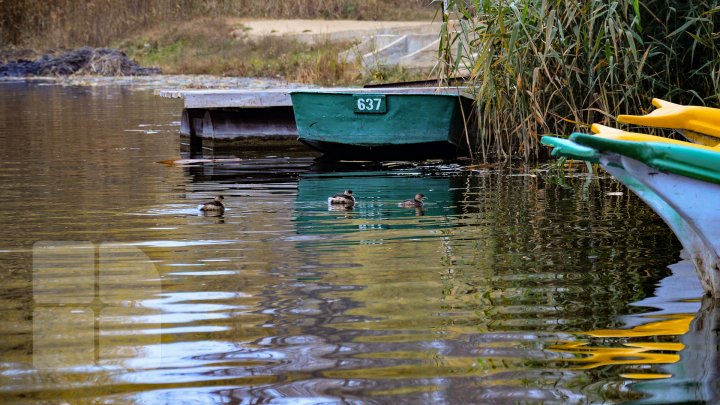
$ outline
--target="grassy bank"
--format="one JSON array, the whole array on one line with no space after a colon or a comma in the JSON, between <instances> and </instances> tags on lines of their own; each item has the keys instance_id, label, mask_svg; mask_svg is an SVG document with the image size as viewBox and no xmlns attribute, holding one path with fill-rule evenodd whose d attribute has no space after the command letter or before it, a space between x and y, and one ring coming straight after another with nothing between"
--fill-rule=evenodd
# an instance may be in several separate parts
<instances>
[{"instance_id":1,"label":"grassy bank","mask_svg":"<svg viewBox=\"0 0 720 405\"><path fill-rule=\"evenodd\" d=\"M389 80L408 80L428 77L426 72L411 72L398 69L384 69L364 70L357 64L338 61L338 54L350 48L352 44L348 42L325 42L309 44L281 36L253 37L241 34L242 26L228 18L203 18L188 22L175 24L171 29L161 28L148 29L118 43L117 47L124 50L134 60L142 65L160 67L165 74L205 74L223 76L262 77L281 77L288 81L324 85L347 85Z\"/></svg>"}]
</instances>

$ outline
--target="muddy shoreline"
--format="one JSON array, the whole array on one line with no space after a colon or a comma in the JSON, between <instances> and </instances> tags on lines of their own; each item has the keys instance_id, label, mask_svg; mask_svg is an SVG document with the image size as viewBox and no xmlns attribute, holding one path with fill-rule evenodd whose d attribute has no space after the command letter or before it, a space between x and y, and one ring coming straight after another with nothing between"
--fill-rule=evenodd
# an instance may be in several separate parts
<instances>
[{"instance_id":1,"label":"muddy shoreline","mask_svg":"<svg viewBox=\"0 0 720 405\"><path fill-rule=\"evenodd\" d=\"M67 86L127 86L134 90L186 89L259 89L282 88L301 88L314 87L308 85L296 83L290 83L284 80L269 78L241 77L224 77L208 75L161 75L139 76L107 76L85 75L74 75L72 76L39 76L17 77L0 77L0 84L12 82L29 82Z\"/></svg>"},{"instance_id":2,"label":"muddy shoreline","mask_svg":"<svg viewBox=\"0 0 720 405\"><path fill-rule=\"evenodd\" d=\"M6 63L0 63L0 77L18 77L41 76L48 77L78 75L121 76L144 76L161 74L161 69L154 67L143 67L131 59L123 52L115 49L103 48L82 47L75 50L49 52L33 59L19 57L15 58L11 55L4 57Z\"/></svg>"},{"instance_id":3,"label":"muddy shoreline","mask_svg":"<svg viewBox=\"0 0 720 405\"><path fill-rule=\"evenodd\" d=\"M181 75L164 75L159 68L141 66L127 57L125 53L113 49L84 47L73 51L49 51L41 55L30 51L3 52L0 56L0 83L21 81L40 82L71 86L93 86L116 85L129 86L135 89L148 89L152 90L172 88L195 89L229 89L246 88L255 89L313 87L306 84L291 83L281 78L267 77L227 77L191 74Z\"/></svg>"}]
</instances>

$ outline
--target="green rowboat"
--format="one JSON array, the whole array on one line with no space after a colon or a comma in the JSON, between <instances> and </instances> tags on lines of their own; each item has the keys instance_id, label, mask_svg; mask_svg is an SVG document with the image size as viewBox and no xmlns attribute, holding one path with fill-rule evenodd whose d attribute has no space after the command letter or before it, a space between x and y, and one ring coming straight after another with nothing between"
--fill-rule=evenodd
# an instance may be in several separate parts
<instances>
[{"instance_id":1,"label":"green rowboat","mask_svg":"<svg viewBox=\"0 0 720 405\"><path fill-rule=\"evenodd\" d=\"M472 116L472 99L456 94L441 94L405 89L401 92L393 92L386 89L365 89L349 90L340 91L313 90L290 92L300 141L330 157L338 159L391 160L438 158L452 158L461 153L466 144L467 117Z\"/></svg>"}]
</instances>

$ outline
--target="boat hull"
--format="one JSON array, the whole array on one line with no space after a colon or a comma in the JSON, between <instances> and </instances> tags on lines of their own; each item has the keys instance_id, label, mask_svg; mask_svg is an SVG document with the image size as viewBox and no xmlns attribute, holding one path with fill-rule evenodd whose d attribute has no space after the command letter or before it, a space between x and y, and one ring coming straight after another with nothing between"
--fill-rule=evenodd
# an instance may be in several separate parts
<instances>
[{"instance_id":1,"label":"boat hull","mask_svg":"<svg viewBox=\"0 0 720 405\"><path fill-rule=\"evenodd\" d=\"M323 153L323 158L336 159L377 161L400 160L419 160L432 158L445 159L450 159L458 157L458 146L446 141L396 145L358 145L334 142L327 142L304 138L299 138L299 141L311 148Z\"/></svg>"},{"instance_id":2,"label":"boat hull","mask_svg":"<svg viewBox=\"0 0 720 405\"><path fill-rule=\"evenodd\" d=\"M463 152L465 145L466 118L471 115L472 101L459 95L439 94L417 94L367 93L304 91L291 93L299 141L331 157L342 159L385 160L401 159L452 158ZM365 107L364 100L368 100L369 107L383 106L377 112Z\"/></svg>"}]
</instances>

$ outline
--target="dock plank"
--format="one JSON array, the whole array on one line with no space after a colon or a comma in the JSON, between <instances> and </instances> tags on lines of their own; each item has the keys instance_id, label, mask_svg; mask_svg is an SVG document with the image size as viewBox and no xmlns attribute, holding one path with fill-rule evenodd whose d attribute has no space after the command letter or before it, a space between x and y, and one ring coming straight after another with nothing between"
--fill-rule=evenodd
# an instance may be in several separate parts
<instances>
[{"instance_id":1,"label":"dock plank","mask_svg":"<svg viewBox=\"0 0 720 405\"><path fill-rule=\"evenodd\" d=\"M217 90L213 89L191 90L173 89L157 91L159 97L184 99L184 108L256 108L279 107L292 107L292 102L289 94L294 91L329 92L350 92L359 94L363 93L406 94L460 94L468 98L472 98L466 88L456 87L400 87L354 88L350 87L314 88L243 89L237 89Z\"/></svg>"}]
</instances>

